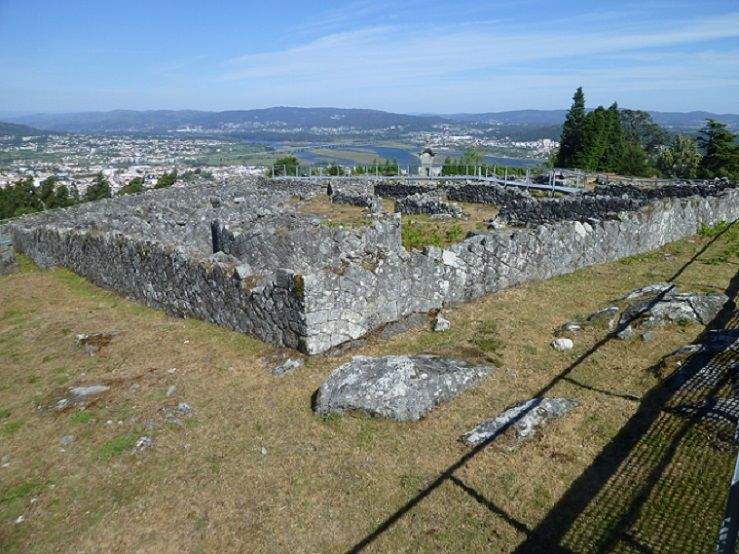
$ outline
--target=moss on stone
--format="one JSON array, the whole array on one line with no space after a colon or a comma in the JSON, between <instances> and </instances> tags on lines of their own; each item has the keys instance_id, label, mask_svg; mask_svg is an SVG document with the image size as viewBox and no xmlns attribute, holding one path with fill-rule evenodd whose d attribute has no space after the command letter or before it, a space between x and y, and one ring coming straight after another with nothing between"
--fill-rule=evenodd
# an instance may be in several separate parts
<instances>
[{"instance_id":1,"label":"moss on stone","mask_svg":"<svg viewBox=\"0 0 739 554\"><path fill-rule=\"evenodd\" d=\"M303 300L305 292L304 287L304 277L300 274L296 274L293 278L294 283L295 287L295 293L298 299Z\"/></svg>"}]
</instances>

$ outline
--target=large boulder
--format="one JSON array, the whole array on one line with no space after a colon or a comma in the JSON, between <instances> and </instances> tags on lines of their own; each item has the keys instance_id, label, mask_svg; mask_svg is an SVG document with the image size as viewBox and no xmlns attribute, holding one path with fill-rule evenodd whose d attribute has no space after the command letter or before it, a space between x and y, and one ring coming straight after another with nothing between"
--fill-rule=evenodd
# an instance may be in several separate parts
<instances>
[{"instance_id":1,"label":"large boulder","mask_svg":"<svg viewBox=\"0 0 739 554\"><path fill-rule=\"evenodd\" d=\"M706 325L716 316L730 299L725 294L719 293L712 294L690 293L683 293L674 288L660 296L636 302L630 306L622 313L620 325L624 326L630 323L639 327L646 328L673 323L684 322L696 322Z\"/></svg>"},{"instance_id":2,"label":"large boulder","mask_svg":"<svg viewBox=\"0 0 739 554\"><path fill-rule=\"evenodd\" d=\"M372 416L380 416L402 421L417 421L437 406L466 390L481 383L495 368L491 366L470 366L467 362L433 356L389 356L377 358L358 356L347 363L333 370L327 379L318 390L314 410L318 415L341 414L352 411L359 411Z\"/></svg>"},{"instance_id":3,"label":"large boulder","mask_svg":"<svg viewBox=\"0 0 739 554\"><path fill-rule=\"evenodd\" d=\"M524 439L532 436L541 425L552 419L562 417L579 404L575 401L563 398L555 398L537 397L512 407L498 415L480 424L464 435L460 440L469 445L477 445L495 438L500 434L510 429L514 429L518 439Z\"/></svg>"}]
</instances>

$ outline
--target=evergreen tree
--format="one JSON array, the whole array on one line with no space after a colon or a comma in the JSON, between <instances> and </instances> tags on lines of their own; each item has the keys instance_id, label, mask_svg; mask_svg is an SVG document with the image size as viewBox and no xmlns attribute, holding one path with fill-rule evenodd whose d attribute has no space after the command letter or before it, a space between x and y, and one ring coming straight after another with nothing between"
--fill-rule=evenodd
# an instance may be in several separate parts
<instances>
[{"instance_id":1,"label":"evergreen tree","mask_svg":"<svg viewBox=\"0 0 739 554\"><path fill-rule=\"evenodd\" d=\"M169 173L165 173L159 177L153 189L158 189L167 188L171 187L176 181L178 176L176 169Z\"/></svg>"},{"instance_id":2,"label":"evergreen tree","mask_svg":"<svg viewBox=\"0 0 739 554\"><path fill-rule=\"evenodd\" d=\"M639 176L650 176L652 172L647 162L647 157L645 151L637 141L625 141L621 154L621 159L618 167L617 172L624 175Z\"/></svg>"},{"instance_id":3,"label":"evergreen tree","mask_svg":"<svg viewBox=\"0 0 739 554\"><path fill-rule=\"evenodd\" d=\"M109 182L102 173L98 173L93 184L88 187L85 193L84 200L87 201L93 201L105 198L109 198L112 196L111 191L111 187Z\"/></svg>"},{"instance_id":4,"label":"evergreen tree","mask_svg":"<svg viewBox=\"0 0 739 554\"><path fill-rule=\"evenodd\" d=\"M65 185L61 185L57 187L54 200L54 207L66 207L74 205L76 202L71 196L68 187Z\"/></svg>"},{"instance_id":5,"label":"evergreen tree","mask_svg":"<svg viewBox=\"0 0 739 554\"><path fill-rule=\"evenodd\" d=\"M625 152L626 142L623 129L621 123L621 119L617 103L615 101L609 108L605 115L605 149L601 158L598 164L597 169L604 171L617 172L621 170Z\"/></svg>"},{"instance_id":6,"label":"evergreen tree","mask_svg":"<svg viewBox=\"0 0 739 554\"><path fill-rule=\"evenodd\" d=\"M51 176L41 182L40 186L37 192L39 198L43 205L47 209L52 209L56 207L56 187L57 179L55 176Z\"/></svg>"},{"instance_id":7,"label":"evergreen tree","mask_svg":"<svg viewBox=\"0 0 739 554\"><path fill-rule=\"evenodd\" d=\"M580 131L578 148L574 152L571 167L576 167L591 171L599 170L601 161L604 157L606 149L608 132L610 125L610 119L608 113L601 105L587 115Z\"/></svg>"},{"instance_id":8,"label":"evergreen tree","mask_svg":"<svg viewBox=\"0 0 739 554\"><path fill-rule=\"evenodd\" d=\"M294 176L299 165L299 159L294 155L291 154L275 160L273 167L275 176L285 175Z\"/></svg>"},{"instance_id":9,"label":"evergreen tree","mask_svg":"<svg viewBox=\"0 0 739 554\"><path fill-rule=\"evenodd\" d=\"M679 134L674 137L670 146L660 150L656 157L655 162L657 168L664 176L668 177L692 179L697 177L701 158L696 142L687 136Z\"/></svg>"},{"instance_id":10,"label":"evergreen tree","mask_svg":"<svg viewBox=\"0 0 739 554\"><path fill-rule=\"evenodd\" d=\"M739 178L739 147L735 144L736 136L728 130L724 124L712 119L707 119L707 125L700 131L701 135L698 139L698 144L704 152L699 168L700 175L705 178L726 177L733 179Z\"/></svg>"},{"instance_id":11,"label":"evergreen tree","mask_svg":"<svg viewBox=\"0 0 739 554\"><path fill-rule=\"evenodd\" d=\"M560 146L557 158L557 165L560 167L572 167L575 163L576 154L580 150L582 129L585 122L585 97L581 86L578 88L573 96L573 102L571 107L567 114L563 127L560 142Z\"/></svg>"},{"instance_id":12,"label":"evergreen tree","mask_svg":"<svg viewBox=\"0 0 739 554\"><path fill-rule=\"evenodd\" d=\"M117 195L120 196L131 194L140 193L145 191L144 182L143 177L135 177L132 179L118 191Z\"/></svg>"},{"instance_id":13,"label":"evergreen tree","mask_svg":"<svg viewBox=\"0 0 739 554\"><path fill-rule=\"evenodd\" d=\"M43 206L34 186L32 176L0 189L0 220L36 212L42 210Z\"/></svg>"}]
</instances>

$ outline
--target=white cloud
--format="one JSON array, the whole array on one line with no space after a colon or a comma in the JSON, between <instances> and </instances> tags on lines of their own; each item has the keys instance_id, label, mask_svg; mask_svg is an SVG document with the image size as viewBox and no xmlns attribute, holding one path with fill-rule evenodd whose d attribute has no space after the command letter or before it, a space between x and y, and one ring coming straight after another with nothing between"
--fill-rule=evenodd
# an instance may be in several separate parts
<instances>
[{"instance_id":1,"label":"white cloud","mask_svg":"<svg viewBox=\"0 0 739 554\"><path fill-rule=\"evenodd\" d=\"M493 24L482 29L470 24L439 28L419 29L395 26L372 27L330 34L298 46L276 51L246 55L225 62L222 77L226 80L278 79L327 81L347 79L359 84L403 82L411 79L450 76L472 71L493 72L498 68L515 68L517 64L528 64L550 60L572 58L587 59L608 54L674 46L720 39L739 37L739 12L722 16L677 22L667 21L625 25L610 25L609 19L600 27L581 30L558 25L526 31Z\"/></svg>"}]
</instances>

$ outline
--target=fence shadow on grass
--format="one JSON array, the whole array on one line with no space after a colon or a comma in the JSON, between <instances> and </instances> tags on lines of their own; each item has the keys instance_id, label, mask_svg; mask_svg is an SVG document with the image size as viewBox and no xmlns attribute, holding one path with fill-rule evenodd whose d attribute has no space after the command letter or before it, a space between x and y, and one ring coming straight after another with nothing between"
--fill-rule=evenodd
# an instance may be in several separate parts
<instances>
[{"instance_id":1,"label":"fence shadow on grass","mask_svg":"<svg viewBox=\"0 0 739 554\"><path fill-rule=\"evenodd\" d=\"M600 551L590 546L596 538L584 531L578 531L579 516L583 514L599 493L608 494L613 477L618 477L619 471L632 454L640 455L640 439L646 436L676 391L674 379L667 379L642 398L637 412L570 488L534 530L512 517L502 508L459 479L455 473L470 462L482 451L538 405L533 403L486 440L470 450L449 466L412 498L347 551L352 553L363 551L443 484L450 482L493 513L527 536L516 552L547 552ZM680 442L708 410L701 408L687 416L669 414L680 422L653 465L644 476L637 476L639 486L617 505L597 512L615 520L607 526L608 532L597 538L598 544L628 543L630 548L638 552L652 552L651 548L625 532L679 446ZM562 381L578 384L568 377L579 366L607 343L614 339L621 326L598 341L566 368L532 396L543 397ZM714 237L686 262L669 280L674 281L734 225L735 221ZM706 331L725 327L734 311L728 305L715 319ZM732 280L725 293L732 299L739 293L739 273ZM709 391L715 393L726 385L726 377L719 377ZM659 302L671 289L659 294L652 302ZM561 545L566 536L573 547ZM626 481L630 478L627 472L618 481ZM573 541L567 534L573 529Z\"/></svg>"}]
</instances>

